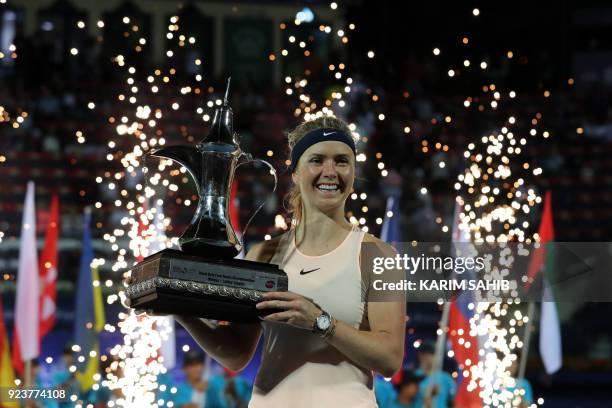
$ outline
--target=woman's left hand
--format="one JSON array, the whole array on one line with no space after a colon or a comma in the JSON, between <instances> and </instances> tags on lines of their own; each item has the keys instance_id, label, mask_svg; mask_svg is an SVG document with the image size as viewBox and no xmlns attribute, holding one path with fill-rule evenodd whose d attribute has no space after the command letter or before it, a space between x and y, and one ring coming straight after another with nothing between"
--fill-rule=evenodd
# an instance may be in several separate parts
<instances>
[{"instance_id":1,"label":"woman's left hand","mask_svg":"<svg viewBox=\"0 0 612 408\"><path fill-rule=\"evenodd\" d=\"M262 317L262 320L281 322L300 328L308 330L312 330L316 320L323 311L311 300L305 297L295 293L288 291L286 292L269 292L262 294L263 301L257 303L256 308L260 310L263 309L284 309L284 311L275 313Z\"/></svg>"}]
</instances>

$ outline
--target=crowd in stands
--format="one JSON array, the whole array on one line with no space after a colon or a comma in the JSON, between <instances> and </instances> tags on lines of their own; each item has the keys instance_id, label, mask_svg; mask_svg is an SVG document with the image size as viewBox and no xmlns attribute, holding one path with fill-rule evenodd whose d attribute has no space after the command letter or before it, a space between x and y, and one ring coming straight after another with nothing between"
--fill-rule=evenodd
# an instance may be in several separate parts
<instances>
[{"instance_id":1,"label":"crowd in stands","mask_svg":"<svg viewBox=\"0 0 612 408\"><path fill-rule=\"evenodd\" d=\"M12 86L0 88L0 98L7 111L25 111L29 114L16 130L2 123L0 151L6 158L0 166L0 173L11 180L2 190L0 230L15 237L19 229L22 203L27 180L36 180L39 206L43 213L52 192L59 192L62 205L62 223L64 236L76 236L75 224L83 206L103 200L107 203L96 212L103 225L98 234L113 227L106 222L117 209L111 204L116 192L109 192L104 183L97 184L94 180L119 170L118 163L107 159L109 141L133 145L135 141L117 135L114 122L123 116L133 117L133 107L120 105L114 101L123 90L121 83L107 84L100 90L100 84L80 84L75 88L58 79L51 85L44 85L37 89L22 89ZM451 211L455 179L466 165L463 154L469 140L500 128L504 124L491 122L485 115L462 111L462 96L438 97L424 93L405 97L380 90L375 91L383 102L376 104L356 100L354 108L337 111L355 124L361 135L368 138L368 143L360 146L368 155L362 166L358 191L368 193L369 225L375 231L374 218L383 215L385 197L396 188L401 192L403 230L407 231L406 238L433 239L440 237L436 217L447 218ZM563 89L557 95L559 102L543 104L550 112L531 105L530 98L539 99L537 95L526 95L507 113L519 119L517 134L528 135L532 119L539 113L552 137L545 140L530 139L525 151L525 160L543 168L543 175L530 181L540 192L550 188L554 194L559 236L566 240L600 240L610 236L610 226L599 221L609 218L608 208L612 200L610 173L610 143L605 140L605 125L610 122L609 116L594 118L585 109L589 100ZM274 216L282 211L282 198L289 185L285 133L298 121L292 114L296 103L275 89L244 86L236 79L231 97L235 115L235 125L245 149L257 157L270 160L280 175L280 184L276 196L264 208L264 216L257 217L251 235L256 242L267 233L274 233ZM195 143L206 134L207 126L195 112L197 106L204 106L205 97L195 95L180 105L186 108L179 112L165 112L163 133L168 143ZM238 171L241 220L242 226L271 189L272 183L261 166L258 171ZM167 89L154 97L142 95L142 105L161 106L160 100L174 100L178 91ZM376 167L381 160L390 174L384 179ZM179 216L190 211L169 206L168 211ZM220 95L222 86L220 81L212 94L213 99ZM189 198L188 186L182 186L180 194ZM385 120L378 120L378 112L385 114ZM360 201L351 207L360 208L364 203ZM448 115L452 120L450 124L443 123ZM90 101L96 105L94 109L87 108Z\"/></svg>"}]
</instances>

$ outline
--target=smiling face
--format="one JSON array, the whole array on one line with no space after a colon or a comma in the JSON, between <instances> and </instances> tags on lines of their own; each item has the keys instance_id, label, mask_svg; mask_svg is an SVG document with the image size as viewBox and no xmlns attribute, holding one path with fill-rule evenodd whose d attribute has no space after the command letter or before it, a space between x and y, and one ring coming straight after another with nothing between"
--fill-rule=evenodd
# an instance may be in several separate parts
<instances>
[{"instance_id":1,"label":"smiling face","mask_svg":"<svg viewBox=\"0 0 612 408\"><path fill-rule=\"evenodd\" d=\"M296 171L292 175L293 181L299 188L305 208L316 208L325 213L331 213L339 209L343 211L345 202L352 190L355 174L355 157L350 147L344 143L336 141L323 141L310 146L300 157Z\"/></svg>"}]
</instances>

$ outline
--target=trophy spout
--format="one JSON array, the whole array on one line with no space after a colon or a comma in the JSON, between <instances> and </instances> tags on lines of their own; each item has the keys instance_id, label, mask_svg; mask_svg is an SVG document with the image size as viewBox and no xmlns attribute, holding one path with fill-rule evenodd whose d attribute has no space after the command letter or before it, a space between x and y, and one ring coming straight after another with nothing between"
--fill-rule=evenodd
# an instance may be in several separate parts
<instances>
[{"instance_id":1,"label":"trophy spout","mask_svg":"<svg viewBox=\"0 0 612 408\"><path fill-rule=\"evenodd\" d=\"M166 158L175 161L187 169L197 187L198 193L200 192L202 181L201 179L202 175L202 160L201 153L196 148L188 146L170 146L150 151L149 155L156 157Z\"/></svg>"}]
</instances>

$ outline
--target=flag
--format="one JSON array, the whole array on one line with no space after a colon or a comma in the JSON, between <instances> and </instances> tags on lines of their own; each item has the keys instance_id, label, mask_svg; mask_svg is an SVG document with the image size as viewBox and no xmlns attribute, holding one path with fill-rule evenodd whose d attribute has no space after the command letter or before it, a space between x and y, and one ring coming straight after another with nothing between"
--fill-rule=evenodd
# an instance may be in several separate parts
<instances>
[{"instance_id":1,"label":"flag","mask_svg":"<svg viewBox=\"0 0 612 408\"><path fill-rule=\"evenodd\" d=\"M135 252L136 260L139 262L143 261L145 257L151 253L148 250L146 241L149 234L148 231L148 227L149 223L147 217L148 206L146 201L144 201L142 207L142 213L138 215L137 233L137 237L135 245Z\"/></svg>"},{"instance_id":2,"label":"flag","mask_svg":"<svg viewBox=\"0 0 612 408\"><path fill-rule=\"evenodd\" d=\"M75 322L75 342L80 348L80 353L85 359L77 364L78 371L77 376L81 385L81 390L86 391L92 388L95 382L93 377L99 370L99 334L103 329L105 322L105 318L101 288L97 267L91 267L94 256L92 245L90 225L91 221L91 209L85 208L82 247L82 252L77 287L75 310L77 310Z\"/></svg>"},{"instance_id":3,"label":"flag","mask_svg":"<svg viewBox=\"0 0 612 408\"><path fill-rule=\"evenodd\" d=\"M202 375L202 379L205 381L209 381L209 380L212 375L212 357L207 353L206 352L205 357L204 366L205 364L204 370Z\"/></svg>"},{"instance_id":4,"label":"flag","mask_svg":"<svg viewBox=\"0 0 612 408\"><path fill-rule=\"evenodd\" d=\"M30 181L27 185L27 190L25 202L20 242L19 264L18 269L14 324L13 352L12 356L13 364L20 375L24 374L24 362L38 357L40 350L39 325L39 284L35 216L35 184Z\"/></svg>"},{"instance_id":5,"label":"flag","mask_svg":"<svg viewBox=\"0 0 612 408\"><path fill-rule=\"evenodd\" d=\"M469 377L465 377L462 373L479 362L479 338L470 333L470 320L474 315L474 297L472 291L464 291L452 299L448 318L448 336L459 370L457 389L455 397L455 406L466 408L479 408L483 406L479 395L480 386L468 391ZM452 236L453 244L461 244L461 250L464 245L471 243L468 232L460 228L460 221L461 205L457 203L455 209ZM453 279L460 280L466 280L475 279L473 270L467 269L463 274L454 274Z\"/></svg>"},{"instance_id":6,"label":"flag","mask_svg":"<svg viewBox=\"0 0 612 408\"><path fill-rule=\"evenodd\" d=\"M230 222L236 234L239 241L244 244L242 232L240 228L239 205L239 201L237 197L238 180L234 178L230 192L230 196L229 211ZM235 258L238 259L243 259L245 255L245 250L243 244L241 251Z\"/></svg>"},{"instance_id":7,"label":"flag","mask_svg":"<svg viewBox=\"0 0 612 408\"><path fill-rule=\"evenodd\" d=\"M169 370L173 369L176 364L176 350L175 327L175 322L173 316L163 316L157 318L156 324L158 328L165 328L166 337L162 339L160 352L163 359L164 367ZM157 200L154 209L154 232L152 240L149 244L149 253L152 254L160 251L166 248L167 238L165 233L164 216L161 200Z\"/></svg>"},{"instance_id":8,"label":"flag","mask_svg":"<svg viewBox=\"0 0 612 408\"><path fill-rule=\"evenodd\" d=\"M15 375L12 366L7 332L4 321L4 317L2 300L0 296L0 388L15 388ZM16 407L20 406L16 403L5 403L2 406L18 408Z\"/></svg>"},{"instance_id":9,"label":"flag","mask_svg":"<svg viewBox=\"0 0 612 408\"><path fill-rule=\"evenodd\" d=\"M54 193L51 203L49 225L48 223L44 245L40 259L39 272L41 288L40 305L40 338L44 337L53 327L55 323L56 313L56 291L58 252L57 248L59 231L59 203L58 196Z\"/></svg>"},{"instance_id":10,"label":"flag","mask_svg":"<svg viewBox=\"0 0 612 408\"><path fill-rule=\"evenodd\" d=\"M546 243L554 240L554 228L552 218L552 214L550 198L550 191L545 193L544 208L541 221L538 232L540 240L540 247L535 249L531 254L530 262L528 268L528 279L525 285L525 289L529 289L529 288L545 265L546 261Z\"/></svg>"},{"instance_id":11,"label":"flag","mask_svg":"<svg viewBox=\"0 0 612 408\"><path fill-rule=\"evenodd\" d=\"M401 240L400 224L399 197L393 195L388 197L386 207L385 216L381 232L381 240L391 244L397 249L397 245Z\"/></svg>"},{"instance_id":12,"label":"flag","mask_svg":"<svg viewBox=\"0 0 612 408\"><path fill-rule=\"evenodd\" d=\"M552 288L550 282L554 280L554 245L545 245L554 241L554 227L552 215L552 207L550 190L545 193L544 208L538 232L541 247L533 251L528 270L527 288L533 282L539 272L544 268L540 329L539 350L547 374L552 374L560 369L562 365L562 345L558 312Z\"/></svg>"}]
</instances>

